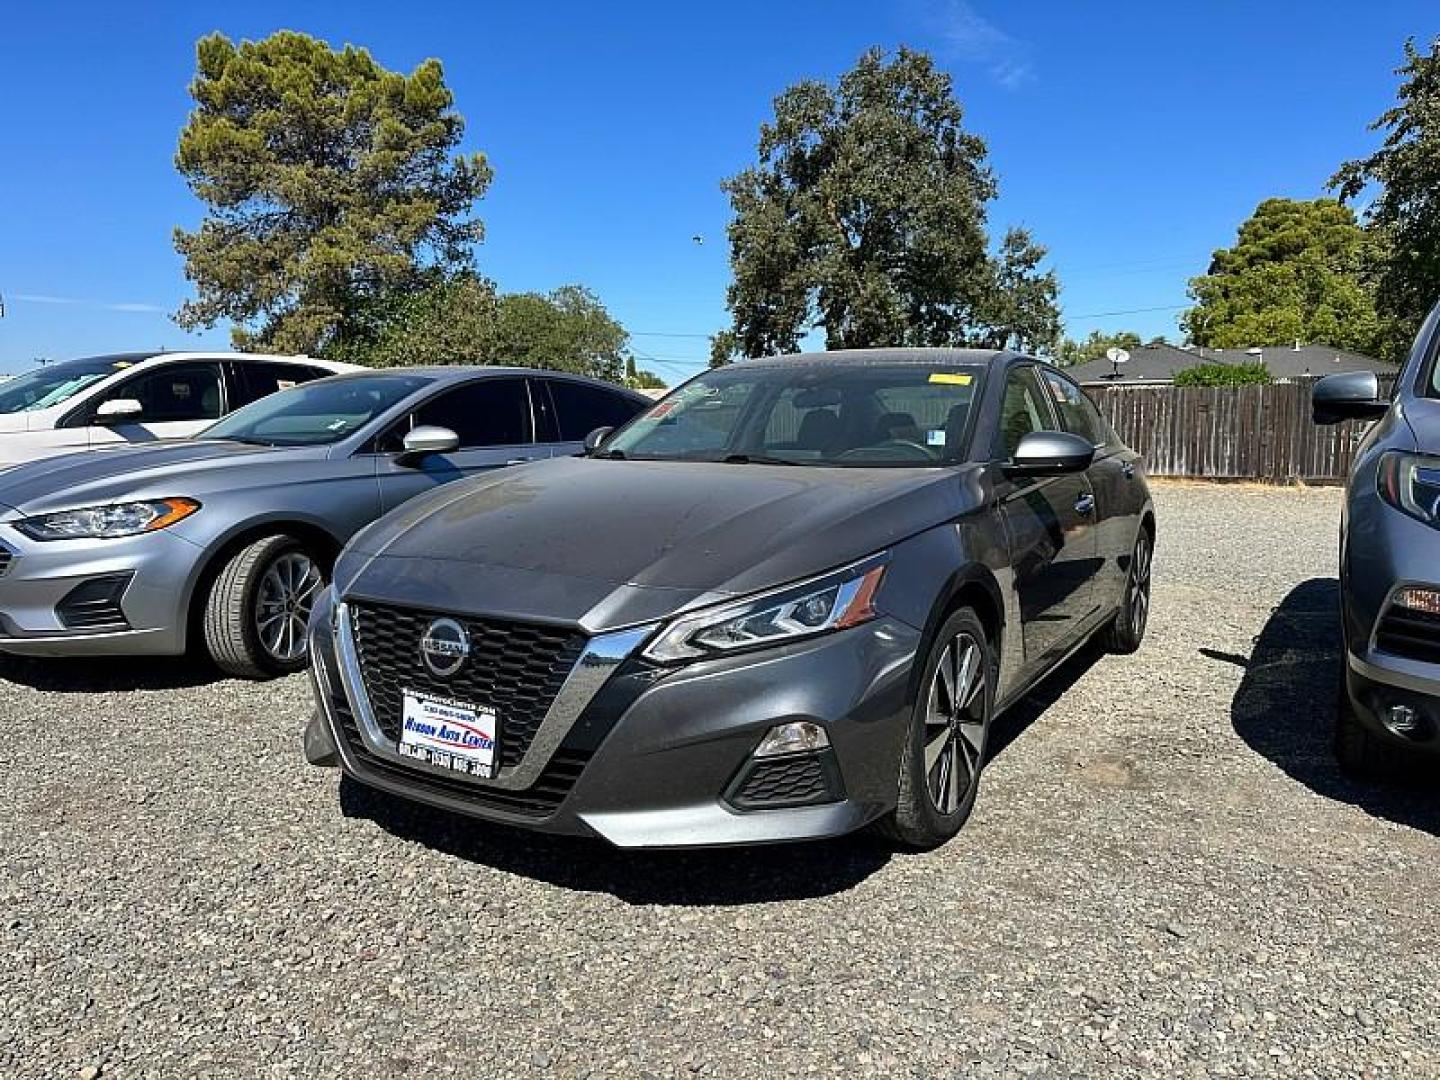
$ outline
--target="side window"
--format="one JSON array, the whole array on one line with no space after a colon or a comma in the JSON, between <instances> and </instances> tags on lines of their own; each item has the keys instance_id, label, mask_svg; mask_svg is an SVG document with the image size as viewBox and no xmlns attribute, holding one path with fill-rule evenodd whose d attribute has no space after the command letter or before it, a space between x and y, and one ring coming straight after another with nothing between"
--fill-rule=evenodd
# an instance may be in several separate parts
<instances>
[{"instance_id":1,"label":"side window","mask_svg":"<svg viewBox=\"0 0 1440 1080\"><path fill-rule=\"evenodd\" d=\"M237 376L238 391L231 403L232 410L281 390L310 381L330 373L301 364L282 364L266 362L240 362L233 366Z\"/></svg>"},{"instance_id":2,"label":"side window","mask_svg":"<svg viewBox=\"0 0 1440 1080\"><path fill-rule=\"evenodd\" d=\"M599 388L557 379L543 380L548 385L555 412L555 421L560 442L580 442L592 431L601 427L618 427L626 423L640 411L641 406L626 396Z\"/></svg>"},{"instance_id":3,"label":"side window","mask_svg":"<svg viewBox=\"0 0 1440 1080\"><path fill-rule=\"evenodd\" d=\"M1041 395L1033 368L1028 365L1011 369L1007 376L1001 414L1000 435L1003 455L1006 459L1013 457L1023 437L1031 432L1054 429L1053 421Z\"/></svg>"},{"instance_id":4,"label":"side window","mask_svg":"<svg viewBox=\"0 0 1440 1080\"><path fill-rule=\"evenodd\" d=\"M491 378L475 380L441 393L422 404L408 417L379 440L376 447L382 452L395 452L401 449L404 434L413 427L432 425L448 428L456 432L461 450L505 445L526 444L532 441L529 397L525 381L521 378Z\"/></svg>"},{"instance_id":5,"label":"side window","mask_svg":"<svg viewBox=\"0 0 1440 1080\"><path fill-rule=\"evenodd\" d=\"M223 413L220 364L192 362L166 365L139 375L118 385L106 395L103 401L127 399L140 401L142 412L133 422L140 423L159 423L218 419ZM98 407L102 401L96 401L93 406Z\"/></svg>"},{"instance_id":6,"label":"side window","mask_svg":"<svg viewBox=\"0 0 1440 1080\"><path fill-rule=\"evenodd\" d=\"M1066 379L1051 372L1044 371L1042 377L1064 427L1069 432L1087 439L1095 446L1102 446L1110 442L1110 433L1107 425L1093 404L1076 385Z\"/></svg>"}]
</instances>

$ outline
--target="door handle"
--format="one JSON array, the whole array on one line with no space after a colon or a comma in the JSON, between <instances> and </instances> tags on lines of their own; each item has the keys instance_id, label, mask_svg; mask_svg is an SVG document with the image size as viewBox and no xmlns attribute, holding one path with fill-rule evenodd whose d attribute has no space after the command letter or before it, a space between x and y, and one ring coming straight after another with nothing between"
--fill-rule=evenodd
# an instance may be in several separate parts
<instances>
[{"instance_id":1,"label":"door handle","mask_svg":"<svg viewBox=\"0 0 1440 1080\"><path fill-rule=\"evenodd\" d=\"M1087 493L1079 497L1075 504L1075 508L1076 512L1082 515L1089 515L1094 511L1095 505L1095 500L1092 494Z\"/></svg>"}]
</instances>

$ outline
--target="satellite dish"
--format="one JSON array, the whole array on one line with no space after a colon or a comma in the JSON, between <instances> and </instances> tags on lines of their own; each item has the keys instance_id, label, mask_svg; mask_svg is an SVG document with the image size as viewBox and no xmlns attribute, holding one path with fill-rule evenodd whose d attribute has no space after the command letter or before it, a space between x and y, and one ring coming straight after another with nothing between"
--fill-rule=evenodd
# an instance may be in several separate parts
<instances>
[{"instance_id":1,"label":"satellite dish","mask_svg":"<svg viewBox=\"0 0 1440 1080\"><path fill-rule=\"evenodd\" d=\"M1125 364L1130 358L1130 353L1126 350L1122 348L1113 346L1106 350L1106 358L1114 365Z\"/></svg>"}]
</instances>

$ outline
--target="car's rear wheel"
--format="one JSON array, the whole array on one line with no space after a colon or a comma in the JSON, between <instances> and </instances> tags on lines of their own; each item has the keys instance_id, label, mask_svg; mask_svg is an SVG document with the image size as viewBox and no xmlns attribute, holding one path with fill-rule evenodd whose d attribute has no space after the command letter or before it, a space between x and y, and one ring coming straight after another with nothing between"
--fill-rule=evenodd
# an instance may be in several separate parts
<instances>
[{"instance_id":1,"label":"car's rear wheel","mask_svg":"<svg viewBox=\"0 0 1440 1080\"><path fill-rule=\"evenodd\" d=\"M1127 576L1121 607L1106 631L1104 643L1109 651L1120 654L1130 654L1138 650L1143 641L1148 621L1151 593L1151 574L1153 558L1153 542L1148 529L1142 526L1138 533Z\"/></svg>"},{"instance_id":2,"label":"car's rear wheel","mask_svg":"<svg viewBox=\"0 0 1440 1080\"><path fill-rule=\"evenodd\" d=\"M297 538L279 533L256 540L231 556L212 583L204 614L204 635L207 649L218 666L227 673L241 678L262 679L304 670L307 662L306 628L310 612L326 581L320 564Z\"/></svg>"},{"instance_id":3,"label":"car's rear wheel","mask_svg":"<svg viewBox=\"0 0 1440 1080\"><path fill-rule=\"evenodd\" d=\"M992 649L983 625L973 609L963 607L948 617L934 638L927 655L901 757L896 810L879 827L890 838L914 849L930 849L953 837L968 819L976 798L984 761L993 704L995 675Z\"/></svg>"}]
</instances>

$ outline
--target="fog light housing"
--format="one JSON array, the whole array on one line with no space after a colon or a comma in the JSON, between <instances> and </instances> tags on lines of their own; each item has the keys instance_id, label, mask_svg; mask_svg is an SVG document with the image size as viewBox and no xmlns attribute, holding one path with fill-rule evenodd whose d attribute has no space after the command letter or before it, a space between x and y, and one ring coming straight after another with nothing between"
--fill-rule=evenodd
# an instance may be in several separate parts
<instances>
[{"instance_id":1,"label":"fog light housing","mask_svg":"<svg viewBox=\"0 0 1440 1080\"><path fill-rule=\"evenodd\" d=\"M1397 589L1392 600L1397 605L1428 614L1440 616L1440 592L1434 589L1410 586Z\"/></svg>"},{"instance_id":2,"label":"fog light housing","mask_svg":"<svg viewBox=\"0 0 1440 1080\"><path fill-rule=\"evenodd\" d=\"M764 758L796 753L813 752L829 747L828 735L821 725L806 721L778 724L769 730L753 753L755 758Z\"/></svg>"},{"instance_id":3,"label":"fog light housing","mask_svg":"<svg viewBox=\"0 0 1440 1080\"><path fill-rule=\"evenodd\" d=\"M1417 711L1409 705L1401 704L1393 704L1382 710L1381 719L1386 728L1395 734L1407 738L1412 738L1419 734L1421 727L1421 719Z\"/></svg>"}]
</instances>

